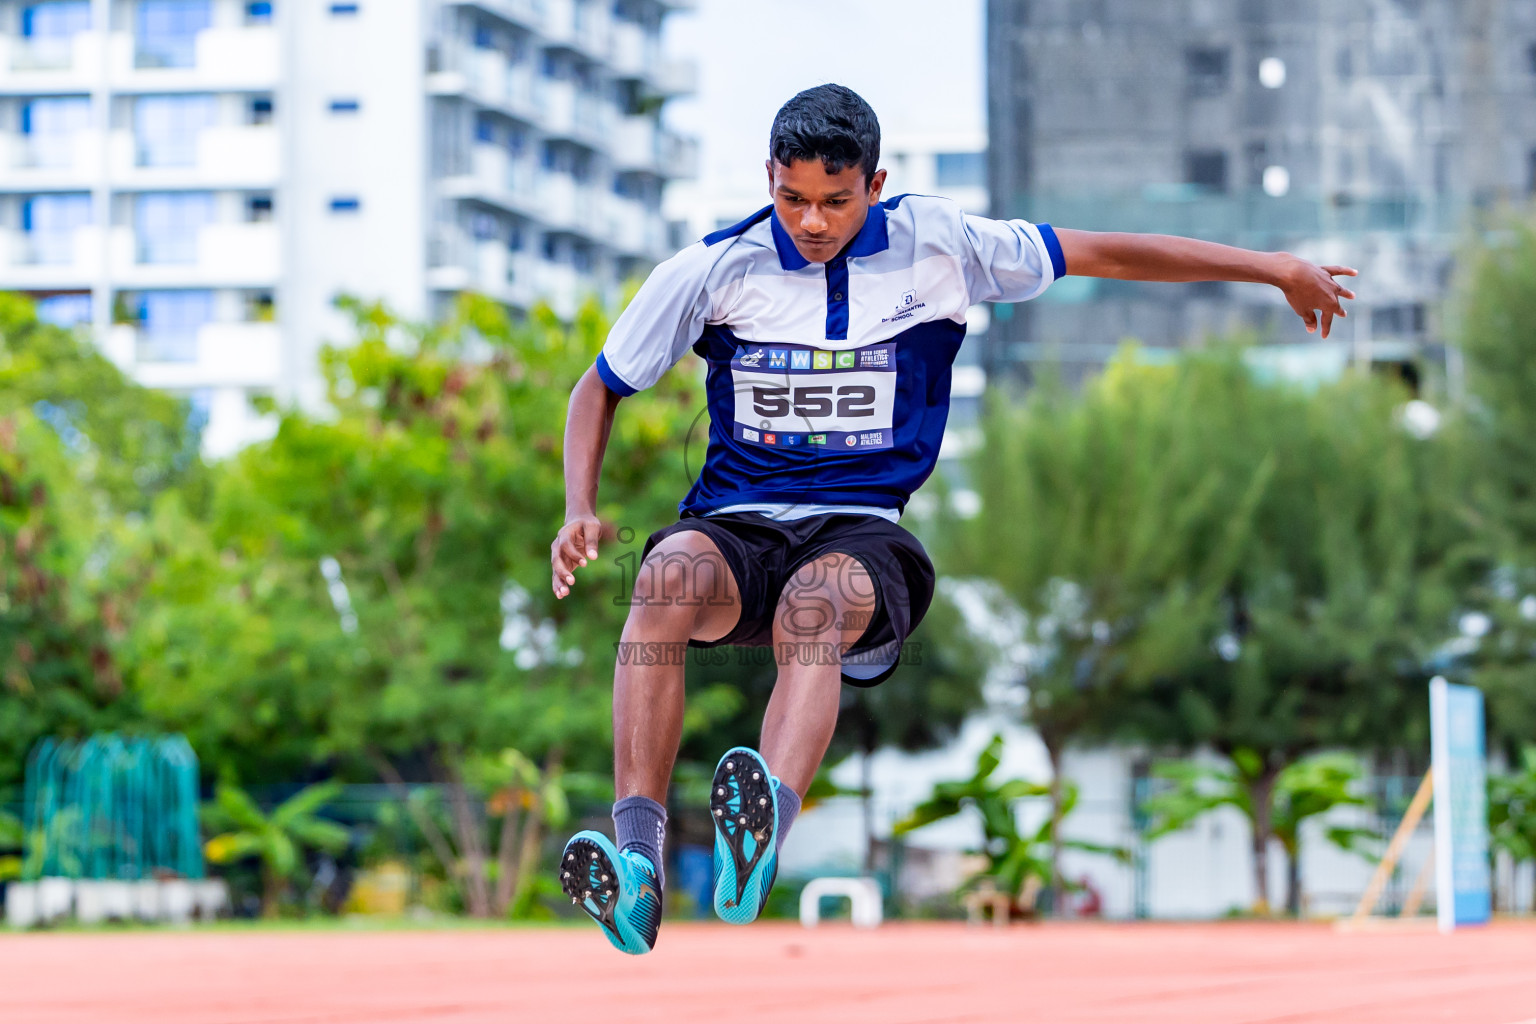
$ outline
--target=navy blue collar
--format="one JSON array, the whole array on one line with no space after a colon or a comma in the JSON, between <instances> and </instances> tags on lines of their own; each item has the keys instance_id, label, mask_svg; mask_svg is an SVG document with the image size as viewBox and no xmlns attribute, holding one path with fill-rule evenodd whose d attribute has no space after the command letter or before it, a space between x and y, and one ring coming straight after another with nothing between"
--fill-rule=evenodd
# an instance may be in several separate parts
<instances>
[{"instance_id":1,"label":"navy blue collar","mask_svg":"<svg viewBox=\"0 0 1536 1024\"><path fill-rule=\"evenodd\" d=\"M852 257L868 256L887 250L889 244L885 205L877 203L870 207L864 223L859 232L831 262ZM795 271L810 265L809 261L801 254L774 212L770 216L772 232L782 270Z\"/></svg>"}]
</instances>

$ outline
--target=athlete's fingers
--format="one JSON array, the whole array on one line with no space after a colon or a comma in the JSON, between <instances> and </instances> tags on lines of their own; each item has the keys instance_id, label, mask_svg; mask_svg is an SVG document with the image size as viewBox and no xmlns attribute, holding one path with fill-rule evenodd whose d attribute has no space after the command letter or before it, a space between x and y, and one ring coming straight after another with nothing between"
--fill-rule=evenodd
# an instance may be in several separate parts
<instances>
[{"instance_id":1,"label":"athlete's fingers","mask_svg":"<svg viewBox=\"0 0 1536 1024\"><path fill-rule=\"evenodd\" d=\"M1333 311L1324 309L1322 313L1321 330L1321 337L1326 339L1328 337L1334 315Z\"/></svg>"},{"instance_id":2,"label":"athlete's fingers","mask_svg":"<svg viewBox=\"0 0 1536 1024\"><path fill-rule=\"evenodd\" d=\"M1315 312L1309 309L1302 312L1301 316L1306 326L1308 333L1314 332L1317 327Z\"/></svg>"},{"instance_id":3,"label":"athlete's fingers","mask_svg":"<svg viewBox=\"0 0 1536 1024\"><path fill-rule=\"evenodd\" d=\"M1321 268L1331 276L1358 276L1358 271L1351 267L1331 265L1327 265Z\"/></svg>"},{"instance_id":4,"label":"athlete's fingers","mask_svg":"<svg viewBox=\"0 0 1536 1024\"><path fill-rule=\"evenodd\" d=\"M584 548L586 560L595 560L598 556L598 542L600 534L600 525L596 520L578 523L578 531L581 536L580 546Z\"/></svg>"}]
</instances>

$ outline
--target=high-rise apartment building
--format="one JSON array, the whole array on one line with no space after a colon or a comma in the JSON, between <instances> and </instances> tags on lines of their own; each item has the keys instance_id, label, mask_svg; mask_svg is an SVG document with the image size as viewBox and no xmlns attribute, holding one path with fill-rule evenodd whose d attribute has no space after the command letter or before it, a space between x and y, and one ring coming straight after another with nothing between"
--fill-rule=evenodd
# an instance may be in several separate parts
<instances>
[{"instance_id":1,"label":"high-rise apartment building","mask_svg":"<svg viewBox=\"0 0 1536 1024\"><path fill-rule=\"evenodd\" d=\"M1531 0L1371 0L1350 4L1308 0L988 0L990 182L994 213L1088 229L1169 232L1354 265L1361 270L1350 318L1335 325L1334 345L1311 345L1313 357L1408 363L1440 351L1433 310L1446 291L1453 254L1474 214L1504 202L1525 202L1536 176L1536 3ZM1124 337L1164 346L1243 329L1271 342L1309 341L1276 290L1250 285L1163 285L1069 279L1025 307L995 312L989 361L1000 369L1055 355L1078 364L1100 363Z\"/></svg>"},{"instance_id":2,"label":"high-rise apartment building","mask_svg":"<svg viewBox=\"0 0 1536 1024\"><path fill-rule=\"evenodd\" d=\"M692 88L692 68L661 53L661 23L683 0L0 0L0 288L31 293L49 320L90 326L111 358L145 384L187 393L209 415L204 447L225 453L263 430L248 401L258 393L308 403L318 398L317 348L349 336L348 322L333 306L337 294L383 299L408 317L431 317L463 290L478 290L520 311L542 298L568 316L586 292L613 299L621 282L669 253L660 200L665 182L690 173L696 148L661 125L665 100Z\"/></svg>"}]
</instances>

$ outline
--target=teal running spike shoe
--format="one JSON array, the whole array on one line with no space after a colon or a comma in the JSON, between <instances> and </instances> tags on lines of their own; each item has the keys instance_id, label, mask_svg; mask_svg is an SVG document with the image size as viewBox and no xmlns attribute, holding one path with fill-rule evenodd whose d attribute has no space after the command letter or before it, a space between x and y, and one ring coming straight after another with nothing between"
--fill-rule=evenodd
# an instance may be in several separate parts
<instances>
[{"instance_id":1,"label":"teal running spike shoe","mask_svg":"<svg viewBox=\"0 0 1536 1024\"><path fill-rule=\"evenodd\" d=\"M562 890L590 917L600 925L611 943L622 952L637 955L651 951L656 943L662 911L662 897L653 866L647 857L634 851L622 852L602 833L588 830L577 833L567 844L561 857L559 871Z\"/></svg>"},{"instance_id":2,"label":"teal running spike shoe","mask_svg":"<svg viewBox=\"0 0 1536 1024\"><path fill-rule=\"evenodd\" d=\"M713 905L718 916L727 923L748 924L758 917L774 883L777 871L776 837L779 825L775 790L777 786L760 754L750 748L738 747L727 752L718 764L711 786L711 814L716 832L713 859L714 887Z\"/></svg>"}]
</instances>

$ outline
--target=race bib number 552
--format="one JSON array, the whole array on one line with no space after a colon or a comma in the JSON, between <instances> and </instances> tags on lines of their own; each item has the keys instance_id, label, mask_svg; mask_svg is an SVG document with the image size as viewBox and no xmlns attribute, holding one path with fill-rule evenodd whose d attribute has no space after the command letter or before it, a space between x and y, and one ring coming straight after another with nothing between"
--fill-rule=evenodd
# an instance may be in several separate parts
<instances>
[{"instance_id":1,"label":"race bib number 552","mask_svg":"<svg viewBox=\"0 0 1536 1024\"><path fill-rule=\"evenodd\" d=\"M887 343L840 351L789 345L740 345L731 363L734 392L734 436L740 441L780 448L816 446L829 451L862 451L892 447L892 426L896 387L896 344Z\"/></svg>"}]
</instances>

